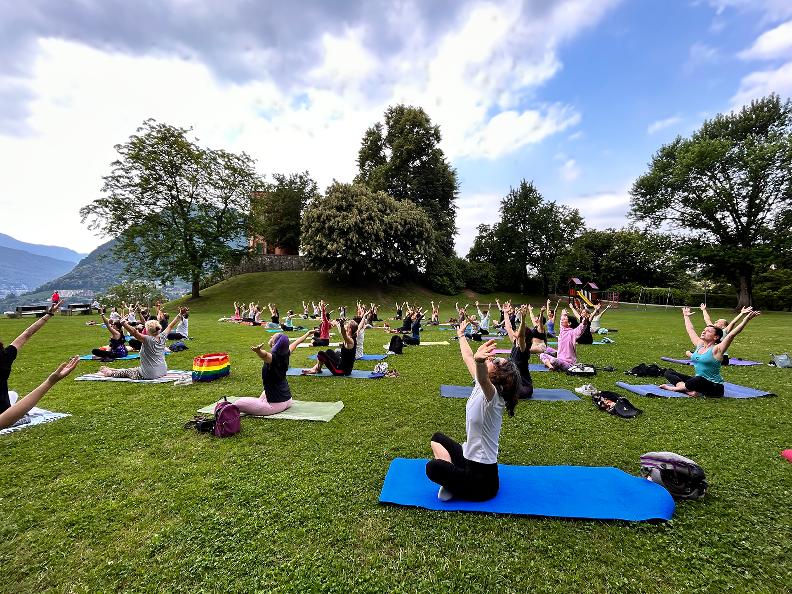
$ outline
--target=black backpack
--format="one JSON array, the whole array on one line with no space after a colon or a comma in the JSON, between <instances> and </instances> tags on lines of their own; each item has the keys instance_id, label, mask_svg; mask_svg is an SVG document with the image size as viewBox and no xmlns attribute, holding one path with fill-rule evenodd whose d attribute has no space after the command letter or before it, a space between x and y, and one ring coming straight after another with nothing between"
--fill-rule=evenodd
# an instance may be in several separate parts
<instances>
[{"instance_id":1,"label":"black backpack","mask_svg":"<svg viewBox=\"0 0 792 594\"><path fill-rule=\"evenodd\" d=\"M661 368L655 364L649 364L641 363L624 373L639 377L660 377L664 375L665 369Z\"/></svg>"},{"instance_id":2,"label":"black backpack","mask_svg":"<svg viewBox=\"0 0 792 594\"><path fill-rule=\"evenodd\" d=\"M391 339L388 349L391 352L395 354L403 354L403 347L404 343L402 337L398 335L394 335Z\"/></svg>"},{"instance_id":3,"label":"black backpack","mask_svg":"<svg viewBox=\"0 0 792 594\"><path fill-rule=\"evenodd\" d=\"M602 391L592 396L592 401L599 409L619 417L627 419L634 418L643 412L637 408L625 398L616 393L608 391Z\"/></svg>"}]
</instances>

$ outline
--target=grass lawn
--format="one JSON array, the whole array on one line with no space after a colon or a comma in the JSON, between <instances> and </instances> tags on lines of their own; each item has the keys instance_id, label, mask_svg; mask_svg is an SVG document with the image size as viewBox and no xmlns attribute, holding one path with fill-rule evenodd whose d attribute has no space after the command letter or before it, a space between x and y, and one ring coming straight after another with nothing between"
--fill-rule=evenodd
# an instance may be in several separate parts
<instances>
[{"instance_id":1,"label":"grass lawn","mask_svg":"<svg viewBox=\"0 0 792 594\"><path fill-rule=\"evenodd\" d=\"M181 429L197 409L224 395L259 395L261 366L248 347L271 337L260 329L216 322L234 299L269 301L297 310L303 297L350 303L357 292L324 283L316 273L270 273L240 276L210 289L192 308L190 350L167 357L171 369L190 369L193 355L226 350L232 358L232 376L213 383L182 387L64 380L41 402L42 408L71 413L72 417L0 437L0 592L83 591L328 591L681 592L789 592L792 581L792 467L778 452L792 446L792 371L765 366L724 369L725 380L774 391L778 397L752 400L654 399L628 396L645 414L628 422L596 410L590 402L521 402L513 419L504 419L500 462L509 464L614 466L637 475L641 453L667 449L696 459L707 471L711 491L703 501L678 503L673 522L655 525L436 512L379 505L378 494L390 461L396 457L427 458L431 433L440 429L461 441L464 437L464 400L439 398L439 385L470 383L456 345L405 349L405 355L388 359L402 377L375 381L289 378L294 396L301 400L343 401L346 408L329 423L244 419L241 434L221 441ZM623 308L607 312L603 325L618 328L615 345L579 347L580 360L619 369L591 379L602 390L627 377L621 372L639 362L659 362L660 355L681 356L689 346L679 310ZM11 376L11 388L26 394L61 360L104 343L105 330L84 326L85 316L51 320L21 351ZM792 314L769 313L756 318L731 349L730 355L767 362L770 352L789 350ZM396 288L365 295L387 304L380 317L393 316L390 299L416 296L427 306L431 293ZM535 386L572 388L582 383L564 375L544 373L534 375ZM9 343L31 320L0 320L0 340ZM366 352L379 352L387 337L370 330L366 336ZM306 366L316 349L297 349L291 366ZM423 340L450 340L452 333L426 328ZM99 362L80 362L79 374L96 370ZM455 298L442 297L446 319ZM356 368L372 369L375 362L358 362Z\"/></svg>"}]
</instances>

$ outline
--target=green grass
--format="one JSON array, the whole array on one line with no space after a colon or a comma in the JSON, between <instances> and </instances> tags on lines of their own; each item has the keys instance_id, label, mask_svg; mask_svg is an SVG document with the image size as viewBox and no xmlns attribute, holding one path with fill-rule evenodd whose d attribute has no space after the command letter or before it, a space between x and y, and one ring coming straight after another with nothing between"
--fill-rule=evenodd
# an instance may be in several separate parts
<instances>
[{"instance_id":1,"label":"green grass","mask_svg":"<svg viewBox=\"0 0 792 594\"><path fill-rule=\"evenodd\" d=\"M168 357L170 368L189 369L193 355L224 350L231 354L232 376L211 384L186 386L61 382L41 403L45 408L72 413L71 417L0 438L0 592L79 591L322 591L703 592L788 592L792 579L792 466L778 456L781 449L792 447L791 372L767 367L725 369L726 380L775 391L779 397L753 400L662 400L629 396L645 414L630 422L597 411L589 401L520 403L515 418L504 420L500 461L510 464L609 465L637 474L639 454L654 450L672 450L697 460L705 469L712 489L704 501L679 503L673 521L663 525L576 521L427 511L378 505L377 498L389 462L395 457L429 457L428 439L436 429L464 438L464 401L438 397L439 384L468 382L456 345L411 349L389 361L402 375L397 379L372 381L289 378L296 399L343 400L346 408L330 423L244 419L240 435L221 441L181 429L196 409L221 396L260 393L259 364L248 347L271 336L258 329L216 322L234 299L277 300L281 310L299 307L302 297L352 303L357 291L325 283L317 273L272 273L241 276L212 288L192 306L190 351ZM579 348L583 361L623 369L667 355L681 355L688 346L678 310L624 308L608 312L604 320L619 331L616 345ZM12 374L12 387L25 394L67 355L85 352L103 342L105 331L84 325L84 316L51 320L22 351ZM731 350L733 356L767 361L769 352L788 349L792 315L768 313L753 321ZM366 293L366 301L418 296L424 305L434 296L413 287ZM582 383L564 375L535 374L537 387L573 387ZM10 342L30 321L1 320L0 339ZM593 382L604 390L625 377L620 372L599 374ZM388 340L371 330L365 340L370 353ZM449 340L452 333L427 328L423 340ZM305 365L313 349L297 350L292 365ZM82 362L78 372L95 370L100 363Z\"/></svg>"}]
</instances>

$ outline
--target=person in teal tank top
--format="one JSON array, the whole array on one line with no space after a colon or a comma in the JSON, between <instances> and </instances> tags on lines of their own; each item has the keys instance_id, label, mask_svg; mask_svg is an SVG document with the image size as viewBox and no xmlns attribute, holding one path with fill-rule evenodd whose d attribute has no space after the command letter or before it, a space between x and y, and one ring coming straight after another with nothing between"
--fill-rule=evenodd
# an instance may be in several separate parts
<instances>
[{"instance_id":1,"label":"person in teal tank top","mask_svg":"<svg viewBox=\"0 0 792 594\"><path fill-rule=\"evenodd\" d=\"M723 329L712 325L707 325L700 335L696 333L691 319L692 313L690 307L684 307L682 311L684 318L686 330L691 341L695 348L693 352L688 353L690 358L694 365L695 375L690 376L668 369L664 374L668 383L661 385L663 389L684 393L689 396L723 397L724 392L724 381L721 375L722 357L735 338L744 328L750 320L759 315L759 311L749 311L741 321L724 337Z\"/></svg>"}]
</instances>

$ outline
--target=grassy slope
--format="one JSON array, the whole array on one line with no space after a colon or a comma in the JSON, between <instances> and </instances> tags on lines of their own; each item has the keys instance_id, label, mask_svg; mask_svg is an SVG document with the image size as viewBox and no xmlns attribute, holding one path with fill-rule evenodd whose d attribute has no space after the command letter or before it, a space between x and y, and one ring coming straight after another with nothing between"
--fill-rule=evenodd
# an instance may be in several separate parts
<instances>
[{"instance_id":1,"label":"grassy slope","mask_svg":"<svg viewBox=\"0 0 792 594\"><path fill-rule=\"evenodd\" d=\"M246 420L241 435L221 442L180 429L195 409L224 394L258 394L260 366L247 347L269 336L256 329L215 322L234 298L277 300L282 310L305 297L352 301L355 292L322 285L313 273L272 273L239 277L206 291L206 297L192 306L190 351L169 356L170 367L186 369L196 353L226 350L232 355L233 376L215 383L189 387L63 382L43 401L46 408L73 413L70 418L0 438L0 509L0 591L216 590L231 591L551 591L700 592L744 591L785 592L792 581L791 539L792 466L777 456L780 449L792 446L790 371L767 367L726 369L726 380L775 390L780 397L748 401L660 400L630 397L645 413L629 423L595 410L590 402L521 403L515 418L504 421L500 461L513 464L611 465L636 473L639 455L650 450L672 450L694 458L706 468L712 491L704 501L679 504L673 522L658 526L434 512L377 505L377 496L391 458L429 456L428 439L437 429L464 438L464 401L439 398L439 384L468 382L456 345L413 349L391 360L403 377L379 381L290 378L295 398L327 401L342 399L346 408L330 423ZM687 346L679 311L622 309L606 314L607 323L620 329L616 345L579 348L582 360L621 369L668 354L681 354ZM64 356L100 344L104 334L78 317L52 320L25 348L13 371L12 387L27 392ZM756 319L731 351L734 356L767 360L769 350L788 348L792 315L770 314ZM573 387L577 383L562 375L535 374L538 387ZM29 321L1 320L0 337L9 342ZM609 388L624 375L603 373L594 383ZM451 333L427 328L424 340L447 340ZM386 341L370 331L366 340L368 352ZM305 364L310 349L298 350L292 364ZM395 290L377 299L417 294ZM90 371L99 363L84 363L80 371Z\"/></svg>"}]
</instances>

